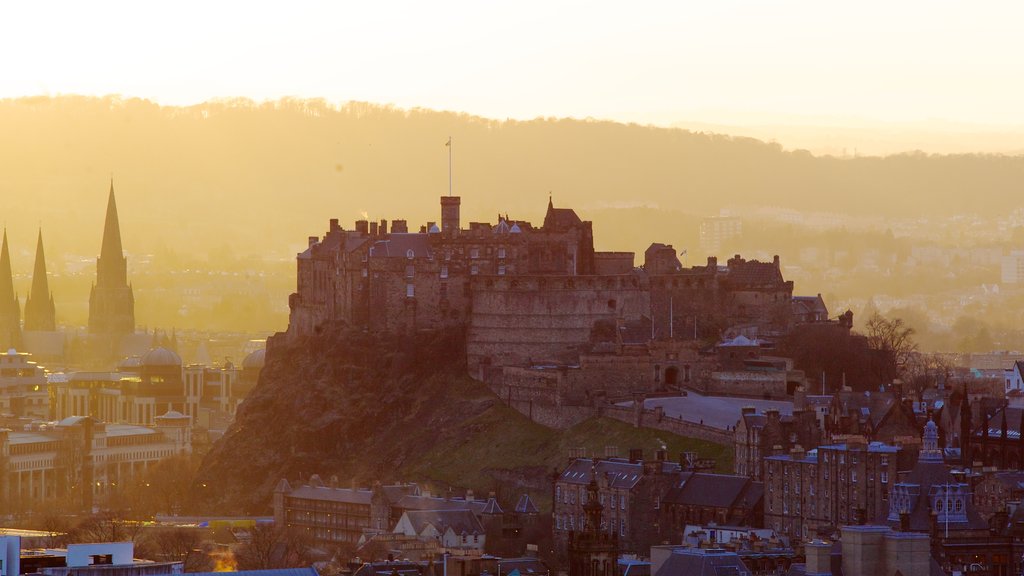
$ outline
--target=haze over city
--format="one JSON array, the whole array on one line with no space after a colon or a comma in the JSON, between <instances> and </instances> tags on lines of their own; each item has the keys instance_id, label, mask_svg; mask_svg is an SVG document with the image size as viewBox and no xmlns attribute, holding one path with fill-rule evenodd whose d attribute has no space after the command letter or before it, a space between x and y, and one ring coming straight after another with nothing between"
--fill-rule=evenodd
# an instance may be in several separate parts
<instances>
[{"instance_id":1,"label":"haze over city","mask_svg":"<svg viewBox=\"0 0 1024 576\"><path fill-rule=\"evenodd\" d=\"M650 2L200 2L43 2L0 5L0 544L0 576L169 576L246 570L247 576L1006 576L1024 573L1024 81L1019 73L1024 5L1014 2Z\"/></svg>"}]
</instances>

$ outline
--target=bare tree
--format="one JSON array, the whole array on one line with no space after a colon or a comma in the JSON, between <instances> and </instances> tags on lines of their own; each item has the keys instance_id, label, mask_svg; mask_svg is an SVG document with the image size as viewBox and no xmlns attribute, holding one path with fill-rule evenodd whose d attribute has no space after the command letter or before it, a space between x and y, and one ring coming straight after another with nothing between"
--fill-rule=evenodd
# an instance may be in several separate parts
<instances>
[{"instance_id":1,"label":"bare tree","mask_svg":"<svg viewBox=\"0 0 1024 576\"><path fill-rule=\"evenodd\" d=\"M876 312L868 321L866 327L866 335L869 347L882 355L895 377L905 377L909 361L913 359L918 347L913 338L915 331L912 327L906 325L901 318L887 319Z\"/></svg>"},{"instance_id":2,"label":"bare tree","mask_svg":"<svg viewBox=\"0 0 1024 576\"><path fill-rule=\"evenodd\" d=\"M257 524L248 531L248 537L235 547L234 552L238 570L251 570L298 567L310 565L310 543L304 532L277 526L273 524Z\"/></svg>"}]
</instances>

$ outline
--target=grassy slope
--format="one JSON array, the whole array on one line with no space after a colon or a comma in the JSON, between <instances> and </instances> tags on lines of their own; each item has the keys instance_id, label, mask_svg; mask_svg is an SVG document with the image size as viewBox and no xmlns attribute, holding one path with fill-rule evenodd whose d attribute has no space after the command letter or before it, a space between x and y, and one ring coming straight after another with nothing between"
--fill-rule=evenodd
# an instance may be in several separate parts
<instances>
[{"instance_id":1,"label":"grassy slope","mask_svg":"<svg viewBox=\"0 0 1024 576\"><path fill-rule=\"evenodd\" d=\"M492 470L545 469L549 472L565 465L571 448L584 448L588 455L602 455L606 446L616 446L622 456L631 448L643 448L649 458L662 444L666 445L673 459L684 451L695 451L702 457L715 458L718 472L732 472L733 454L731 447L679 436L658 430L644 428L638 429L620 421L604 418L593 418L566 430L550 429L530 421L524 415L496 402L484 411L462 422L455 433L446 435L405 466L406 477L430 480L447 485L485 489L493 482ZM450 382L450 391L465 398L477 396L496 398L485 388L467 377ZM538 502L547 501L544 492L536 492Z\"/></svg>"}]
</instances>

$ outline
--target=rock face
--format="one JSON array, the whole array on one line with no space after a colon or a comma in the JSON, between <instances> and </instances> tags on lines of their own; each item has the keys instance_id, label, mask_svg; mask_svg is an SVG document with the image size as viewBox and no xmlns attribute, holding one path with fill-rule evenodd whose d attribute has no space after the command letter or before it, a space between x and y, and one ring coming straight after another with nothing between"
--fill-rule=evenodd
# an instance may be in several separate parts
<instances>
[{"instance_id":1,"label":"rock face","mask_svg":"<svg viewBox=\"0 0 1024 576\"><path fill-rule=\"evenodd\" d=\"M341 485L368 485L374 480L390 481L405 480L402 474L416 456L427 452L434 444L460 432L460 423L484 413L497 402L482 386L463 394L457 390L466 386L464 340L461 330L404 337L347 332L339 328L286 345L281 337L271 342L260 380L241 407L235 422L202 462L195 485L196 507L240 513L266 514L273 485L281 478L337 475Z\"/></svg>"}]
</instances>

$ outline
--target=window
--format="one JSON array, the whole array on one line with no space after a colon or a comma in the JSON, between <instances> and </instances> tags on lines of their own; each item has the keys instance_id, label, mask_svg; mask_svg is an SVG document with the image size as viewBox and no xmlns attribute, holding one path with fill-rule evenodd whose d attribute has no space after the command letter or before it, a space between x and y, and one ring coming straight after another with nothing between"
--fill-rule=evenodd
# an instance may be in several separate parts
<instances>
[{"instance_id":1,"label":"window","mask_svg":"<svg viewBox=\"0 0 1024 576\"><path fill-rule=\"evenodd\" d=\"M626 495L621 493L620 498L620 507L621 511L626 509Z\"/></svg>"},{"instance_id":2,"label":"window","mask_svg":"<svg viewBox=\"0 0 1024 576\"><path fill-rule=\"evenodd\" d=\"M506 273L506 267L504 263L498 265L498 275L505 275Z\"/></svg>"},{"instance_id":3,"label":"window","mask_svg":"<svg viewBox=\"0 0 1024 576\"><path fill-rule=\"evenodd\" d=\"M620 523L620 536L625 536L626 534L626 521L624 518Z\"/></svg>"},{"instance_id":4,"label":"window","mask_svg":"<svg viewBox=\"0 0 1024 576\"><path fill-rule=\"evenodd\" d=\"M478 259L479 257L479 248L471 248L470 253L470 258L473 259Z\"/></svg>"},{"instance_id":5,"label":"window","mask_svg":"<svg viewBox=\"0 0 1024 576\"><path fill-rule=\"evenodd\" d=\"M888 479L888 475L887 471L884 471L880 472L880 479L883 484L888 482L887 481Z\"/></svg>"},{"instance_id":6,"label":"window","mask_svg":"<svg viewBox=\"0 0 1024 576\"><path fill-rule=\"evenodd\" d=\"M415 253L412 249L408 249L406 253L406 257L410 260L414 259L415 255Z\"/></svg>"},{"instance_id":7,"label":"window","mask_svg":"<svg viewBox=\"0 0 1024 576\"><path fill-rule=\"evenodd\" d=\"M502 259L506 258L506 250L503 246L498 248L497 256Z\"/></svg>"},{"instance_id":8,"label":"window","mask_svg":"<svg viewBox=\"0 0 1024 576\"><path fill-rule=\"evenodd\" d=\"M963 508L963 500L959 498L958 497L955 501L955 511L958 513L962 512Z\"/></svg>"},{"instance_id":9,"label":"window","mask_svg":"<svg viewBox=\"0 0 1024 576\"><path fill-rule=\"evenodd\" d=\"M406 297L411 298L415 297L415 289L414 285L410 283L411 284L407 284L406 289Z\"/></svg>"},{"instance_id":10,"label":"window","mask_svg":"<svg viewBox=\"0 0 1024 576\"><path fill-rule=\"evenodd\" d=\"M477 275L479 274L479 270L478 266L474 264L474 265L471 266L471 272L470 270L471 275Z\"/></svg>"},{"instance_id":11,"label":"window","mask_svg":"<svg viewBox=\"0 0 1024 576\"><path fill-rule=\"evenodd\" d=\"M555 498L555 502L559 501L561 497L561 487L560 485L556 485Z\"/></svg>"},{"instance_id":12,"label":"window","mask_svg":"<svg viewBox=\"0 0 1024 576\"><path fill-rule=\"evenodd\" d=\"M441 267L440 274L440 278L445 279L443 278L448 278L449 273L448 270L448 266L446 265L442 265Z\"/></svg>"},{"instance_id":13,"label":"window","mask_svg":"<svg viewBox=\"0 0 1024 576\"><path fill-rule=\"evenodd\" d=\"M856 483L857 481L857 471L858 470L854 469L850 471L850 479L851 483Z\"/></svg>"}]
</instances>

